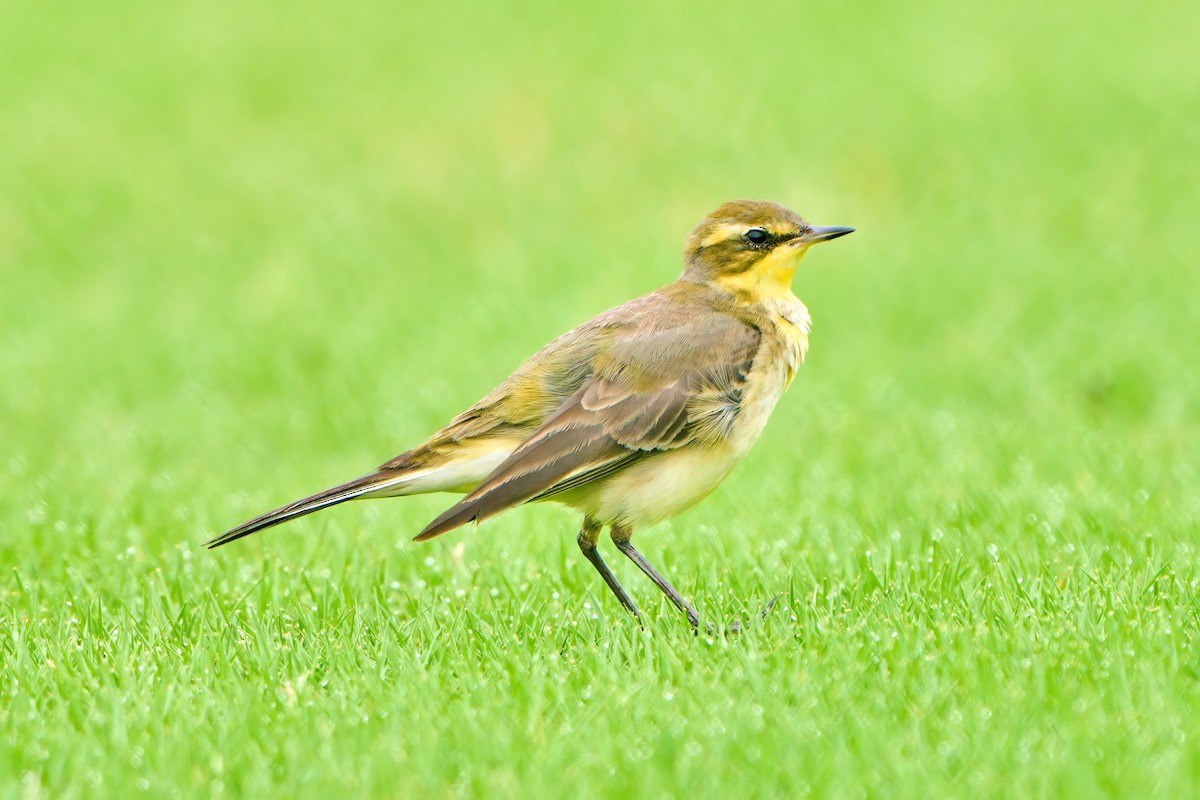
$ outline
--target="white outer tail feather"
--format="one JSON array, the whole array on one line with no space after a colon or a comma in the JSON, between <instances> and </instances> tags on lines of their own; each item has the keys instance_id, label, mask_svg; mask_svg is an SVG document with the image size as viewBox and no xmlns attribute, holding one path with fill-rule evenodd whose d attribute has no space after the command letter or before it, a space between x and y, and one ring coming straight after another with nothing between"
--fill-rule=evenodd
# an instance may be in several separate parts
<instances>
[{"instance_id":1,"label":"white outer tail feather","mask_svg":"<svg viewBox=\"0 0 1200 800\"><path fill-rule=\"evenodd\" d=\"M443 491L467 492L486 478L511 452L513 448L500 446L477 454L471 458L454 461L435 468L391 475L386 472L373 473L294 502L252 519L207 542L206 547L213 548L298 517L347 501L361 498L402 496Z\"/></svg>"}]
</instances>

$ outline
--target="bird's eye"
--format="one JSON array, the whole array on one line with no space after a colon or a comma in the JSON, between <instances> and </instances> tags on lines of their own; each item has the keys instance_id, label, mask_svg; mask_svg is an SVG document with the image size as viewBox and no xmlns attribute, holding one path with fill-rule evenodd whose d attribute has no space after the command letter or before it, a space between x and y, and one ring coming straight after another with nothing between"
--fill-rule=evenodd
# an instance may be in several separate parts
<instances>
[{"instance_id":1,"label":"bird's eye","mask_svg":"<svg viewBox=\"0 0 1200 800\"><path fill-rule=\"evenodd\" d=\"M747 242L754 246L760 246L766 243L769 238L768 232L762 228L755 227L748 230L744 233L744 237Z\"/></svg>"}]
</instances>

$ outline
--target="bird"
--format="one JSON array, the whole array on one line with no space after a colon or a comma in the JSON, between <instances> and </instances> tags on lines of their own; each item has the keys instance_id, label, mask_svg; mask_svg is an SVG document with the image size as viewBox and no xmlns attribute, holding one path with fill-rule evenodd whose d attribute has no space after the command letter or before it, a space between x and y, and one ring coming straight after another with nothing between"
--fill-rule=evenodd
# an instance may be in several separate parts
<instances>
[{"instance_id":1,"label":"bird","mask_svg":"<svg viewBox=\"0 0 1200 800\"><path fill-rule=\"evenodd\" d=\"M811 246L852 233L854 228L813 226L798 214L772 201L739 200L723 203L700 222L685 240L682 274L672 283L607 311L554 339L479 401L419 445L387 461L369 473L248 520L205 543L211 549L296 518L349 500L444 492L466 495L427 525L414 539L425 541L528 502L557 501L583 514L577 545L625 609L641 624L641 612L598 551L601 534L607 528L614 546L647 576L696 629L700 614L631 542L634 532L686 510L710 494L749 451L807 354L811 315L790 287L799 263Z\"/></svg>"}]
</instances>

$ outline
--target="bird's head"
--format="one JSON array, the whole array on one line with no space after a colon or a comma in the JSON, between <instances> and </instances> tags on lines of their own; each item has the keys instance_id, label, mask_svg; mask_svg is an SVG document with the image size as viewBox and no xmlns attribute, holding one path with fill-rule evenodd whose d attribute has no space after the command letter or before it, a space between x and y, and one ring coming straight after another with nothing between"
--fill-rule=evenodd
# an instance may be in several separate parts
<instances>
[{"instance_id":1,"label":"bird's head","mask_svg":"<svg viewBox=\"0 0 1200 800\"><path fill-rule=\"evenodd\" d=\"M847 227L819 227L811 225L793 211L772 202L740 200L725 203L710 214L691 232L686 244L683 280L714 285L739 293L761 296L790 291L791 279L801 258L811 245L842 236L855 230Z\"/></svg>"}]
</instances>

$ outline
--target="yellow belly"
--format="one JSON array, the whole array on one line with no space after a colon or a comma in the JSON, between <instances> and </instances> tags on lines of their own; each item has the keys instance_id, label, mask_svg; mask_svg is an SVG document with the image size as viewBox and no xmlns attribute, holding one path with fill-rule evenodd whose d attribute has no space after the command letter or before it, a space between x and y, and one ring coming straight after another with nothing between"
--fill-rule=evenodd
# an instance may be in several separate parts
<instances>
[{"instance_id":1,"label":"yellow belly","mask_svg":"<svg viewBox=\"0 0 1200 800\"><path fill-rule=\"evenodd\" d=\"M676 514L694 505L713 491L742 458L727 447L717 449L692 447L655 454L637 462L613 476L581 488L572 494L557 498L602 523L638 527L653 524Z\"/></svg>"}]
</instances>

